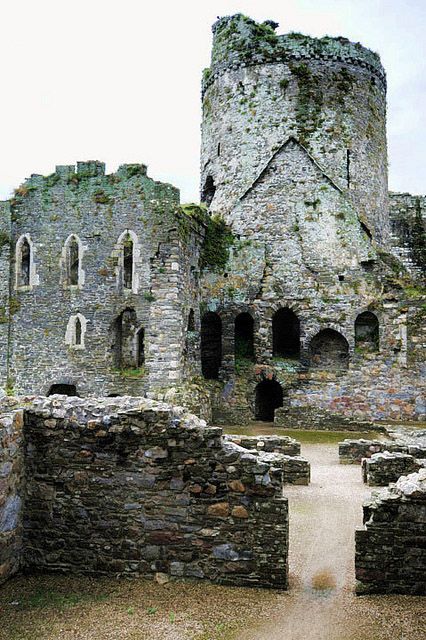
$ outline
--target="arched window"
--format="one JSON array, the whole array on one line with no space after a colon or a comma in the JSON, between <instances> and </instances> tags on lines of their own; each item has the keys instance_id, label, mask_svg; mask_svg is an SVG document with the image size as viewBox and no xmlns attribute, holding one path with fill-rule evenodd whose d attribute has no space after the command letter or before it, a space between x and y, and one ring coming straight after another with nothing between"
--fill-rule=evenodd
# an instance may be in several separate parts
<instances>
[{"instance_id":1,"label":"arched window","mask_svg":"<svg viewBox=\"0 0 426 640\"><path fill-rule=\"evenodd\" d=\"M344 369L348 367L349 357L349 346L345 337L338 332L332 329L324 329L314 336L310 344L310 354L311 366L316 367L321 369L334 370Z\"/></svg>"},{"instance_id":2,"label":"arched window","mask_svg":"<svg viewBox=\"0 0 426 640\"><path fill-rule=\"evenodd\" d=\"M287 308L282 308L275 313L272 324L273 340L273 356L276 357L298 359L300 355L300 324L299 320L293 311Z\"/></svg>"},{"instance_id":3,"label":"arched window","mask_svg":"<svg viewBox=\"0 0 426 640\"><path fill-rule=\"evenodd\" d=\"M275 409L283 406L283 393L281 385L275 380L263 380L256 386L255 409L255 416L257 420L272 422L274 421L275 413Z\"/></svg>"},{"instance_id":4,"label":"arched window","mask_svg":"<svg viewBox=\"0 0 426 640\"><path fill-rule=\"evenodd\" d=\"M79 349L85 349L85 338L87 322L86 318L80 313L75 314L77 315L72 315L69 320L68 323L65 336L65 343L72 348Z\"/></svg>"},{"instance_id":5,"label":"arched window","mask_svg":"<svg viewBox=\"0 0 426 640\"><path fill-rule=\"evenodd\" d=\"M123 243L123 281L124 287L128 289L132 289L133 279L133 243L129 236Z\"/></svg>"},{"instance_id":6,"label":"arched window","mask_svg":"<svg viewBox=\"0 0 426 640\"><path fill-rule=\"evenodd\" d=\"M379 349L379 324L377 316L371 312L364 312L357 316L355 323L355 342L357 349L369 352L377 352Z\"/></svg>"},{"instance_id":7,"label":"arched window","mask_svg":"<svg viewBox=\"0 0 426 640\"><path fill-rule=\"evenodd\" d=\"M243 360L254 360L254 322L252 317L248 312L243 312L236 316L235 321L235 358L236 362Z\"/></svg>"},{"instance_id":8,"label":"arched window","mask_svg":"<svg viewBox=\"0 0 426 640\"><path fill-rule=\"evenodd\" d=\"M138 278L136 266L138 262L140 253L140 248L136 234L132 230L127 230L120 235L115 250L117 258L117 283L119 289L123 288L137 294L138 288Z\"/></svg>"},{"instance_id":9,"label":"arched window","mask_svg":"<svg viewBox=\"0 0 426 640\"><path fill-rule=\"evenodd\" d=\"M137 355L136 359L137 367L140 368L144 365L145 361L145 343L144 345L145 337L145 333L143 328L140 328L136 335L136 345Z\"/></svg>"},{"instance_id":10,"label":"arched window","mask_svg":"<svg viewBox=\"0 0 426 640\"><path fill-rule=\"evenodd\" d=\"M139 356L137 351L138 341L135 342L137 322L137 318L135 309L127 308L117 317L113 324L113 341L112 348L114 359L114 366L120 369L136 369Z\"/></svg>"},{"instance_id":11,"label":"arched window","mask_svg":"<svg viewBox=\"0 0 426 640\"><path fill-rule=\"evenodd\" d=\"M65 281L68 286L77 286L82 283L81 260L81 244L79 240L75 235L70 235L65 242Z\"/></svg>"},{"instance_id":12,"label":"arched window","mask_svg":"<svg viewBox=\"0 0 426 640\"><path fill-rule=\"evenodd\" d=\"M37 283L36 282L33 261L33 246L30 237L27 235L23 235L18 240L16 244L15 258L16 260L16 287L29 287Z\"/></svg>"},{"instance_id":13,"label":"arched window","mask_svg":"<svg viewBox=\"0 0 426 640\"><path fill-rule=\"evenodd\" d=\"M205 379L218 379L222 356L222 323L218 314L211 312L207 312L203 317L201 321L201 354L202 372Z\"/></svg>"},{"instance_id":14,"label":"arched window","mask_svg":"<svg viewBox=\"0 0 426 640\"><path fill-rule=\"evenodd\" d=\"M208 175L205 181L201 196L201 201L204 202L209 207L215 195L216 188L213 177L210 175Z\"/></svg>"}]
</instances>

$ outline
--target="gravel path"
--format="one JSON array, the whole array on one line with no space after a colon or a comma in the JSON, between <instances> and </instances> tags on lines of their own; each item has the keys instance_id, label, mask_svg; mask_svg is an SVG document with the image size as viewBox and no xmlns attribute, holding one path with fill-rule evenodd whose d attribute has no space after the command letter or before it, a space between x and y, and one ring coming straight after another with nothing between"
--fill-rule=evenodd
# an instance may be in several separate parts
<instances>
[{"instance_id":1,"label":"gravel path","mask_svg":"<svg viewBox=\"0 0 426 640\"><path fill-rule=\"evenodd\" d=\"M290 505L290 591L280 595L266 622L238 635L238 640L351 640L418 640L426 638L425 614L426 601L420 597L386 596L373 596L355 597L354 592L354 532L356 527L362 524L362 502L371 492L361 481L361 471L359 465L339 465L336 445L304 444L301 453L312 462L312 481L309 487L292 486L285 489Z\"/></svg>"}]
</instances>

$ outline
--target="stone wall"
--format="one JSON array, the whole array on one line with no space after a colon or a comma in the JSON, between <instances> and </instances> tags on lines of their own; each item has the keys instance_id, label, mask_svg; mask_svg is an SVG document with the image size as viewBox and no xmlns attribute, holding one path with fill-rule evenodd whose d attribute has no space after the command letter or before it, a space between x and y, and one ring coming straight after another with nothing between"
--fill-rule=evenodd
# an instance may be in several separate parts
<instances>
[{"instance_id":1,"label":"stone wall","mask_svg":"<svg viewBox=\"0 0 426 640\"><path fill-rule=\"evenodd\" d=\"M417 473L401 477L393 487L374 494L371 500L364 504L364 520L365 528L356 531L356 543L355 566L358 593L398 593L416 595L426 595L426 538L425 534L426 514L426 470L422 470Z\"/></svg>"},{"instance_id":2,"label":"stone wall","mask_svg":"<svg viewBox=\"0 0 426 640\"><path fill-rule=\"evenodd\" d=\"M300 443L294 439L287 436L270 436L266 435L254 436L240 436L227 433L224 437L225 442L232 442L257 454L262 452L267 453L277 453L281 454L281 462L278 464L283 471L283 480L284 484L308 485L310 481L310 465L309 461L300 455Z\"/></svg>"},{"instance_id":3,"label":"stone wall","mask_svg":"<svg viewBox=\"0 0 426 640\"><path fill-rule=\"evenodd\" d=\"M0 584L19 570L21 562L22 544L22 504L24 489L23 439L23 413L20 409L7 413L3 413L0 417Z\"/></svg>"},{"instance_id":4,"label":"stone wall","mask_svg":"<svg viewBox=\"0 0 426 640\"><path fill-rule=\"evenodd\" d=\"M414 442L410 443L405 443L400 441L378 440L370 440L362 439L354 440L346 439L339 443L339 462L342 464L360 464L363 458L371 458L374 454L385 451L392 452L400 452L409 454L416 458L426 458L426 445L418 444Z\"/></svg>"},{"instance_id":5,"label":"stone wall","mask_svg":"<svg viewBox=\"0 0 426 640\"><path fill-rule=\"evenodd\" d=\"M160 572L168 576L204 578L219 583L287 588L288 501L282 497L282 455L271 453L252 453L230 442L222 442L222 429L208 426L182 409L144 399L133 398L94 400L53 396L37 399L25 413L27 492L25 506L24 565L28 569L108 575L149 576Z\"/></svg>"},{"instance_id":6,"label":"stone wall","mask_svg":"<svg viewBox=\"0 0 426 640\"><path fill-rule=\"evenodd\" d=\"M362 459L362 473L363 481L370 486L385 486L396 481L403 475L418 471L423 465L422 461L417 461L414 457L406 453L395 451L384 451L379 453L374 453L371 457Z\"/></svg>"},{"instance_id":7,"label":"stone wall","mask_svg":"<svg viewBox=\"0 0 426 640\"><path fill-rule=\"evenodd\" d=\"M406 193L390 193L389 210L391 229L391 236L392 252L416 278L424 281L426 277L426 196L416 196Z\"/></svg>"}]
</instances>

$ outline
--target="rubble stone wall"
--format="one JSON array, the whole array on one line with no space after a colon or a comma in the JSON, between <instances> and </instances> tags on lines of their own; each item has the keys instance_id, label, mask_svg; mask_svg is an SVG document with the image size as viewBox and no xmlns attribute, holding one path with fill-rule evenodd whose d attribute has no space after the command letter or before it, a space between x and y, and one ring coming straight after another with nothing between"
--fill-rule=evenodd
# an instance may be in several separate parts
<instances>
[{"instance_id":1,"label":"rubble stone wall","mask_svg":"<svg viewBox=\"0 0 426 640\"><path fill-rule=\"evenodd\" d=\"M23 413L20 409L0 416L0 584L19 570L21 562L22 550L22 508L24 488L23 441Z\"/></svg>"},{"instance_id":2,"label":"rubble stone wall","mask_svg":"<svg viewBox=\"0 0 426 640\"><path fill-rule=\"evenodd\" d=\"M287 588L288 510L287 500L282 497L282 455L271 453L252 453L230 442L222 442L222 429L208 426L197 418L169 405L136 398L89 400L53 396L36 400L25 414L27 491L25 509L24 564L29 569L95 574L141 576L163 573L169 576L203 578L219 583Z\"/></svg>"},{"instance_id":3,"label":"rubble stone wall","mask_svg":"<svg viewBox=\"0 0 426 640\"><path fill-rule=\"evenodd\" d=\"M422 462L418 461L412 456L406 453L394 451L394 452L386 451L374 454L369 458L362 459L362 471L363 481L371 486L385 486L392 482L396 482L402 475L418 471L423 466Z\"/></svg>"},{"instance_id":4,"label":"rubble stone wall","mask_svg":"<svg viewBox=\"0 0 426 640\"><path fill-rule=\"evenodd\" d=\"M364 504L364 529L356 530L356 543L355 566L358 593L397 593L417 595L426 595L426 469L417 473L401 477L395 486L373 494L373 498Z\"/></svg>"}]
</instances>

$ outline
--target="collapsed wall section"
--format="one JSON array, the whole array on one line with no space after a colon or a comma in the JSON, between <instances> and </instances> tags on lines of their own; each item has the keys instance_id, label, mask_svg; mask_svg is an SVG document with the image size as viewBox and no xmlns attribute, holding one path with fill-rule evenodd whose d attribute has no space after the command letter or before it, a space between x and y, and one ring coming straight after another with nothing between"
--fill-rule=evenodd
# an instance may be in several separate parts
<instances>
[{"instance_id":1,"label":"collapsed wall section","mask_svg":"<svg viewBox=\"0 0 426 640\"><path fill-rule=\"evenodd\" d=\"M283 588L287 587L288 501L282 497L282 472L279 468L282 456L272 453L255 455L232 443L222 442L222 430L217 427L207 427L204 422L178 408L148 400L131 398L94 400L39 398L25 414L27 491L25 507L24 564L27 569L106 575L148 576L161 572L171 576L203 578L219 583Z\"/></svg>"},{"instance_id":2,"label":"collapsed wall section","mask_svg":"<svg viewBox=\"0 0 426 640\"><path fill-rule=\"evenodd\" d=\"M356 531L355 571L358 582L357 593L397 593L417 595L426 594L426 468L418 472L400 478L397 483L390 488L373 495L372 499L364 504L364 520L365 528Z\"/></svg>"}]
</instances>

